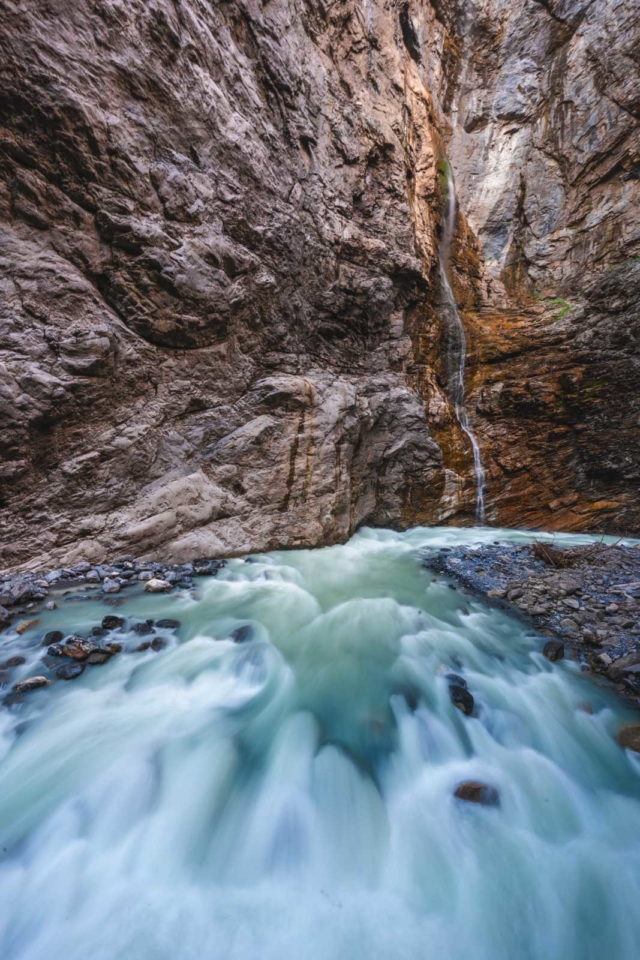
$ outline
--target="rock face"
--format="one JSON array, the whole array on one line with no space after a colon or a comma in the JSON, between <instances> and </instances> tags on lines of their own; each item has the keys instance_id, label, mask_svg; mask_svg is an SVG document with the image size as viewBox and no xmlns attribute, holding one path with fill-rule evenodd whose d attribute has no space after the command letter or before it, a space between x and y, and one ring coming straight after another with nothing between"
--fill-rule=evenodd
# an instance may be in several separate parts
<instances>
[{"instance_id":1,"label":"rock face","mask_svg":"<svg viewBox=\"0 0 640 960\"><path fill-rule=\"evenodd\" d=\"M218 3L160 0L5 0L0 3L0 480L1 567L66 564L124 552L174 561L287 546L312 546L344 539L361 523L397 525L474 517L470 452L440 385L438 239L443 206L441 164L449 154L461 199L451 276L469 335L469 411L488 472L487 517L492 522L638 527L638 268L629 261L638 249L638 28L631 5L460 0L446 8L438 2L238 0ZM606 280L583 280L606 268ZM571 311L552 302L570 296Z\"/></svg>"}]
</instances>

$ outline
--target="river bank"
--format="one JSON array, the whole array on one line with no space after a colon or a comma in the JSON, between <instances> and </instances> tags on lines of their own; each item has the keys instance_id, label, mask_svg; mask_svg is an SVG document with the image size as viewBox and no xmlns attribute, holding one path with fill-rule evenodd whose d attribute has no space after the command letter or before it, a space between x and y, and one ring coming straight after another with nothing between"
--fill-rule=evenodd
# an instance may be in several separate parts
<instances>
[{"instance_id":1,"label":"river bank","mask_svg":"<svg viewBox=\"0 0 640 960\"><path fill-rule=\"evenodd\" d=\"M606 678L614 685L618 693L636 705L640 705L640 547L600 542L560 547L545 539L528 544L495 543L478 547L445 547L426 561L430 569L454 578L462 585L490 603L501 605L528 620L535 629L558 639L564 646L568 655L580 661L584 669ZM549 657L555 659L564 655L558 646L549 645Z\"/></svg>"}]
</instances>

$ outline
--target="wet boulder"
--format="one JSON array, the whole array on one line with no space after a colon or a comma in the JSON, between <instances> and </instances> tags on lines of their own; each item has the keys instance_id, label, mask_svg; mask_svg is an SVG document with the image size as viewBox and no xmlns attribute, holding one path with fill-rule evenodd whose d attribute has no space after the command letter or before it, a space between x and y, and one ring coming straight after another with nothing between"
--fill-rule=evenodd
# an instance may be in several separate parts
<instances>
[{"instance_id":1,"label":"wet boulder","mask_svg":"<svg viewBox=\"0 0 640 960\"><path fill-rule=\"evenodd\" d=\"M499 806L500 800L498 790L493 786L474 780L470 780L459 783L454 792L454 796L460 800L485 806Z\"/></svg>"},{"instance_id":2,"label":"wet boulder","mask_svg":"<svg viewBox=\"0 0 640 960\"><path fill-rule=\"evenodd\" d=\"M125 618L113 615L107 615L102 619L101 626L106 630L114 630L123 627L125 623Z\"/></svg>"},{"instance_id":3,"label":"wet boulder","mask_svg":"<svg viewBox=\"0 0 640 960\"><path fill-rule=\"evenodd\" d=\"M61 643L55 643L48 647L47 654L52 657L61 658L65 656L65 652Z\"/></svg>"},{"instance_id":4,"label":"wet boulder","mask_svg":"<svg viewBox=\"0 0 640 960\"><path fill-rule=\"evenodd\" d=\"M617 738L619 745L625 749L631 750L640 754L640 724L630 724L624 726L618 731Z\"/></svg>"},{"instance_id":5,"label":"wet boulder","mask_svg":"<svg viewBox=\"0 0 640 960\"><path fill-rule=\"evenodd\" d=\"M44 676L35 676L26 679L15 684L13 689L17 693L23 693L30 692L37 689L49 686L52 682Z\"/></svg>"},{"instance_id":6,"label":"wet boulder","mask_svg":"<svg viewBox=\"0 0 640 960\"><path fill-rule=\"evenodd\" d=\"M122 644L115 642L105 643L101 649L108 653L111 656L115 655L121 652L123 648Z\"/></svg>"},{"instance_id":7,"label":"wet boulder","mask_svg":"<svg viewBox=\"0 0 640 960\"><path fill-rule=\"evenodd\" d=\"M76 660L81 661L86 660L92 652L96 649L95 645L80 636L73 635L65 639L62 648L64 655Z\"/></svg>"},{"instance_id":8,"label":"wet boulder","mask_svg":"<svg viewBox=\"0 0 640 960\"><path fill-rule=\"evenodd\" d=\"M30 619L22 620L16 625L15 629L18 634L21 635L25 633L39 622L37 618L35 619Z\"/></svg>"},{"instance_id":9,"label":"wet boulder","mask_svg":"<svg viewBox=\"0 0 640 960\"><path fill-rule=\"evenodd\" d=\"M232 641L239 644L247 642L253 637L253 628L249 625L246 624L233 630L229 636Z\"/></svg>"},{"instance_id":10,"label":"wet boulder","mask_svg":"<svg viewBox=\"0 0 640 960\"><path fill-rule=\"evenodd\" d=\"M451 684L449 687L449 693L451 701L455 707L463 713L468 716L473 713L475 701L471 693L464 687L458 684Z\"/></svg>"},{"instance_id":11,"label":"wet boulder","mask_svg":"<svg viewBox=\"0 0 640 960\"><path fill-rule=\"evenodd\" d=\"M71 680L76 678L84 672L85 668L84 663L72 663L64 664L57 668L56 675L59 679L66 680Z\"/></svg>"},{"instance_id":12,"label":"wet boulder","mask_svg":"<svg viewBox=\"0 0 640 960\"><path fill-rule=\"evenodd\" d=\"M153 620L148 620L136 623L131 627L132 632L141 635L148 635L153 633Z\"/></svg>"},{"instance_id":13,"label":"wet boulder","mask_svg":"<svg viewBox=\"0 0 640 960\"><path fill-rule=\"evenodd\" d=\"M144 588L145 592L154 593L166 592L172 588L172 584L168 580L164 580L156 578L152 578L146 582Z\"/></svg>"},{"instance_id":14,"label":"wet boulder","mask_svg":"<svg viewBox=\"0 0 640 960\"><path fill-rule=\"evenodd\" d=\"M163 618L156 622L156 628L163 629L177 629L180 625L180 621L176 619L167 618Z\"/></svg>"},{"instance_id":15,"label":"wet boulder","mask_svg":"<svg viewBox=\"0 0 640 960\"><path fill-rule=\"evenodd\" d=\"M450 683L467 689L468 687L467 681L462 677L455 673L447 673L446 678Z\"/></svg>"},{"instance_id":16,"label":"wet boulder","mask_svg":"<svg viewBox=\"0 0 640 960\"><path fill-rule=\"evenodd\" d=\"M544 657L550 661L554 662L564 658L564 645L561 641L555 640L550 640L545 643L542 652Z\"/></svg>"},{"instance_id":17,"label":"wet boulder","mask_svg":"<svg viewBox=\"0 0 640 960\"><path fill-rule=\"evenodd\" d=\"M89 654L86 663L92 665L102 665L111 659L112 654L105 649L98 649Z\"/></svg>"},{"instance_id":18,"label":"wet boulder","mask_svg":"<svg viewBox=\"0 0 640 960\"><path fill-rule=\"evenodd\" d=\"M59 643L63 640L63 633L58 630L54 630L46 633L43 639L42 644L44 646L48 646Z\"/></svg>"},{"instance_id":19,"label":"wet boulder","mask_svg":"<svg viewBox=\"0 0 640 960\"><path fill-rule=\"evenodd\" d=\"M152 650L158 652L163 649L164 649L166 645L166 641L159 637L154 637L150 644Z\"/></svg>"}]
</instances>

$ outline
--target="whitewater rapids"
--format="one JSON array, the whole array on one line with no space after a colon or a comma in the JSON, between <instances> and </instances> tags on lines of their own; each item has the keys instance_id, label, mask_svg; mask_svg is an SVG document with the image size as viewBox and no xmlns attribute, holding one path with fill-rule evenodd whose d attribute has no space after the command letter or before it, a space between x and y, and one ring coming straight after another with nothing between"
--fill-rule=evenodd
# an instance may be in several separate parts
<instances>
[{"instance_id":1,"label":"whitewater rapids","mask_svg":"<svg viewBox=\"0 0 640 960\"><path fill-rule=\"evenodd\" d=\"M615 743L615 731L632 715L570 662L550 665L539 653L544 640L517 620L453 588L422 565L429 552L442 546L526 537L506 530L418 530L403 534L364 530L343 546L233 560L214 578L199 579L196 591L164 596L131 593L116 613L134 619L173 617L182 621L163 652L125 652L79 678L29 695L20 708L0 707L0 957L5 960L396 960L400 958L494 960L638 960L640 937L640 763ZM87 631L113 609L95 600L44 613L36 630ZM500 807L482 807L453 798L457 783L479 779L500 791ZM446 673L461 673L476 701L477 716L466 717L451 705ZM22 676L33 675L43 650L26 633ZM252 626L252 639L240 645L224 638L240 625ZM0 654L15 647L15 635L0 634ZM119 634L132 650L135 636Z\"/></svg>"}]
</instances>

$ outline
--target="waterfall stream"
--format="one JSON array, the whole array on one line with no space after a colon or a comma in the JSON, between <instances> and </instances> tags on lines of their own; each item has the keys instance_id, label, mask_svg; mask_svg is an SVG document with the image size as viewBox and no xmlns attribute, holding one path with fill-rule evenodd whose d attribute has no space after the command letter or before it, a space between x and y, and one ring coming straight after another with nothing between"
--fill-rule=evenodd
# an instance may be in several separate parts
<instances>
[{"instance_id":1,"label":"waterfall stream","mask_svg":"<svg viewBox=\"0 0 640 960\"><path fill-rule=\"evenodd\" d=\"M454 409L457 421L470 442L473 454L476 495L475 518L478 524L484 523L485 517L484 493L486 477L481 458L480 448L469 421L465 400L465 369L467 348L465 330L457 306L450 279L451 250L455 232L457 212L457 202L454 179L451 167L448 160L445 164L445 177L446 203L442 236L439 251L439 265L442 291L444 301L442 311L445 321L445 362L446 392Z\"/></svg>"},{"instance_id":2,"label":"waterfall stream","mask_svg":"<svg viewBox=\"0 0 640 960\"><path fill-rule=\"evenodd\" d=\"M60 604L23 635L0 633L0 652L25 655L22 677L40 670L44 630L88 631L108 613L128 618L110 638L124 644L123 652L73 681L28 694L21 705L0 707L0 956L5 960L382 960L453 957L493 960L636 960L640 936L640 764L613 739L626 710L569 661L551 665L540 654L543 639L501 610L490 608L431 573L424 563L432 550L456 544L527 539L524 534L492 530L419 529L407 532L362 531L344 546L231 560L219 574L171 596L149 595L134 585L116 610L100 599ZM499 790L500 806L484 807L454 799L456 785L473 778ZM158 628L167 647L140 651L135 621L178 618L178 629ZM464 716L451 703L447 675L460 673L476 701L475 716ZM241 625L248 627L238 644L228 637ZM585 542L586 537L559 537L560 542Z\"/></svg>"}]
</instances>

